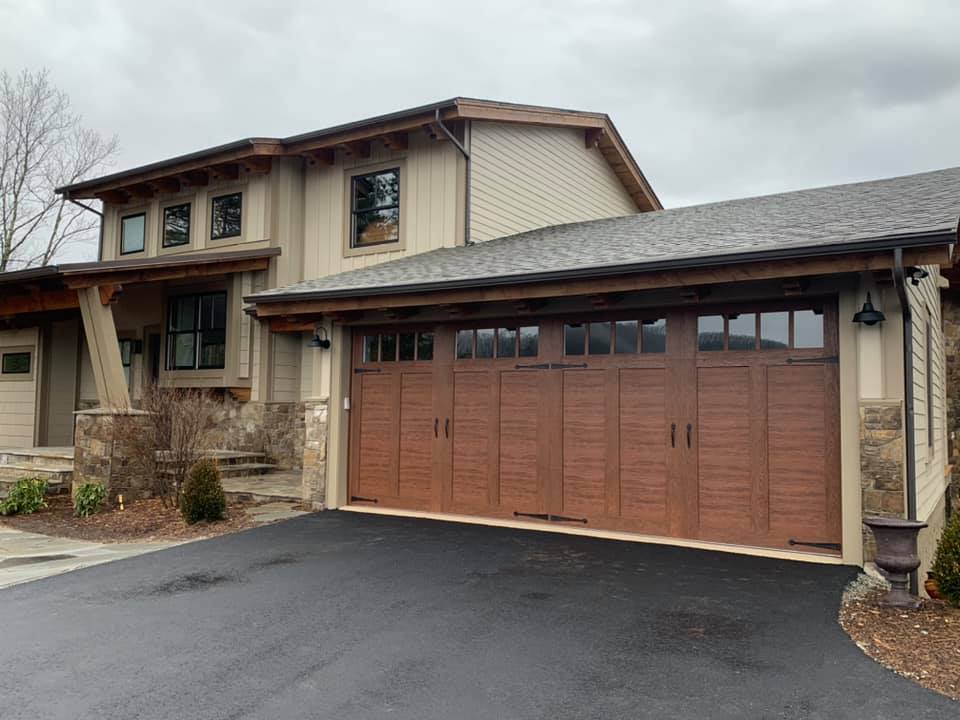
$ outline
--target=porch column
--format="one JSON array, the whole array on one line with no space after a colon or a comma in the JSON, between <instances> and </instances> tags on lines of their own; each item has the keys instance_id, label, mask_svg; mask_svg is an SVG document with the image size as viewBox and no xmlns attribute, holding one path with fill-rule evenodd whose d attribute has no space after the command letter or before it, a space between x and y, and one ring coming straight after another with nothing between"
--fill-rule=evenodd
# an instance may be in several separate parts
<instances>
[{"instance_id":1,"label":"porch column","mask_svg":"<svg viewBox=\"0 0 960 720\"><path fill-rule=\"evenodd\" d=\"M79 303L99 401L101 408L130 408L130 399L127 384L124 374L117 333L111 305L103 302L104 295L98 286L78 289Z\"/></svg>"}]
</instances>

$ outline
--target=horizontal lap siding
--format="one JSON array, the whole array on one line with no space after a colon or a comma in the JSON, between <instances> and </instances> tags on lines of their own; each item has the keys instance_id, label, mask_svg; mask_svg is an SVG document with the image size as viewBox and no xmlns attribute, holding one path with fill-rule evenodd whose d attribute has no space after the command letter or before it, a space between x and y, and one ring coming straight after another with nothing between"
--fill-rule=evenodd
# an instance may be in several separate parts
<instances>
[{"instance_id":1,"label":"horizontal lap siding","mask_svg":"<svg viewBox=\"0 0 960 720\"><path fill-rule=\"evenodd\" d=\"M634 214L637 207L597 148L585 148L583 129L553 128L480 122L474 122L470 132L472 202L471 211L471 240L482 241L550 225Z\"/></svg>"},{"instance_id":2,"label":"horizontal lap siding","mask_svg":"<svg viewBox=\"0 0 960 720\"><path fill-rule=\"evenodd\" d=\"M944 472L946 464L945 364L938 282L940 270L935 266L926 267L931 275L917 286L908 285L913 316L913 377L916 462L918 518L925 521L935 509L942 498L947 482ZM933 446L928 445L926 325L928 321L931 329L931 373L933 408Z\"/></svg>"},{"instance_id":3,"label":"horizontal lap siding","mask_svg":"<svg viewBox=\"0 0 960 720\"><path fill-rule=\"evenodd\" d=\"M11 447L29 447L35 444L36 397L37 391L36 379L39 375L38 332L36 328L0 332L0 353L6 348L16 348L27 347L32 348L32 374L23 380L0 379L0 446Z\"/></svg>"}]
</instances>

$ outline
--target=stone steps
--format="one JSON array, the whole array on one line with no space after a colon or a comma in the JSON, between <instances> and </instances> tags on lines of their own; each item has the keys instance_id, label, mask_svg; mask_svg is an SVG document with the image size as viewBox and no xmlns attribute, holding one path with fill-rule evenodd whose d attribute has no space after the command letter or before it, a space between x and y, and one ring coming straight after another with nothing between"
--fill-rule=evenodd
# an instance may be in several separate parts
<instances>
[{"instance_id":1,"label":"stone steps","mask_svg":"<svg viewBox=\"0 0 960 720\"><path fill-rule=\"evenodd\" d=\"M0 466L7 465L35 465L50 468L72 470L74 465L74 456L72 448L59 449L55 448L26 448L22 449L0 449Z\"/></svg>"}]
</instances>

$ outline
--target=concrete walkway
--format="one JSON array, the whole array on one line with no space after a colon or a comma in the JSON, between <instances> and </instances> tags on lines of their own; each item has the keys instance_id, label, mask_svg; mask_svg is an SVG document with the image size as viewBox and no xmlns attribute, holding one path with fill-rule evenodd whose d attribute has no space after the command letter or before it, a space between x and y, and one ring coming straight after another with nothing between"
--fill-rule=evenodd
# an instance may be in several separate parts
<instances>
[{"instance_id":1,"label":"concrete walkway","mask_svg":"<svg viewBox=\"0 0 960 720\"><path fill-rule=\"evenodd\" d=\"M152 542L103 544L26 532L0 526L0 589L26 582L120 559L144 554L176 545L181 542Z\"/></svg>"}]
</instances>

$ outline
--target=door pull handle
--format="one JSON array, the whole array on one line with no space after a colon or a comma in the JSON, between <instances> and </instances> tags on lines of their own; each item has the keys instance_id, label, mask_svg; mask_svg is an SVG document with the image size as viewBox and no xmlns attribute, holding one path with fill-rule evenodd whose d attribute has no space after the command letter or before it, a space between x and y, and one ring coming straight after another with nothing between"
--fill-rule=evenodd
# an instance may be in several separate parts
<instances>
[{"instance_id":1,"label":"door pull handle","mask_svg":"<svg viewBox=\"0 0 960 720\"><path fill-rule=\"evenodd\" d=\"M450 422L449 418L445 418L445 438L449 439L449 428Z\"/></svg>"},{"instance_id":2,"label":"door pull handle","mask_svg":"<svg viewBox=\"0 0 960 720\"><path fill-rule=\"evenodd\" d=\"M676 427L676 423L671 423L671 447L675 447L675 439Z\"/></svg>"},{"instance_id":3,"label":"door pull handle","mask_svg":"<svg viewBox=\"0 0 960 720\"><path fill-rule=\"evenodd\" d=\"M688 423L686 427L687 433L687 447L691 449L691 440L692 424Z\"/></svg>"},{"instance_id":4,"label":"door pull handle","mask_svg":"<svg viewBox=\"0 0 960 720\"><path fill-rule=\"evenodd\" d=\"M438 438L438 425L439 423L438 418L435 418L434 423L434 432L435 438Z\"/></svg>"}]
</instances>

